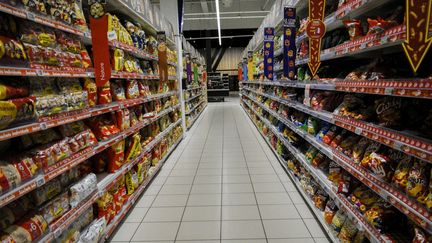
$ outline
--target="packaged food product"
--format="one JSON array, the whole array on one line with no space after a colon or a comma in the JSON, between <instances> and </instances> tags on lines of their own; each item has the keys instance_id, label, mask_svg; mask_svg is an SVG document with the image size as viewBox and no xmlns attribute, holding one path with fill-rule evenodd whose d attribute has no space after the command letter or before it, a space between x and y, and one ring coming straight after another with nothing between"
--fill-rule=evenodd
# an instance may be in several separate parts
<instances>
[{"instance_id":1,"label":"packaged food product","mask_svg":"<svg viewBox=\"0 0 432 243\"><path fill-rule=\"evenodd\" d=\"M309 117L307 121L307 132L310 134L315 135L318 131L318 122L315 118L311 117Z\"/></svg>"},{"instance_id":2,"label":"packaged food product","mask_svg":"<svg viewBox=\"0 0 432 243\"><path fill-rule=\"evenodd\" d=\"M0 82L0 100L4 100L8 99L19 98L25 97L29 95L29 90L27 86L22 82L16 82L13 80L9 80L5 82Z\"/></svg>"},{"instance_id":3,"label":"packaged food product","mask_svg":"<svg viewBox=\"0 0 432 243\"><path fill-rule=\"evenodd\" d=\"M328 200L324 210L324 219L327 224L331 224L334 216L338 210L336 205L332 199Z\"/></svg>"},{"instance_id":4,"label":"packaged food product","mask_svg":"<svg viewBox=\"0 0 432 243\"><path fill-rule=\"evenodd\" d=\"M343 22L347 29L351 40L353 40L359 37L363 36L362 27L361 29L361 24L360 20L344 20Z\"/></svg>"},{"instance_id":5,"label":"packaged food product","mask_svg":"<svg viewBox=\"0 0 432 243\"><path fill-rule=\"evenodd\" d=\"M8 235L1 237L2 241L7 238L9 242L33 242L40 238L46 231L48 227L48 225L44 218L40 215L36 214L25 218L17 224L11 226L3 231Z\"/></svg>"},{"instance_id":6,"label":"packaged food product","mask_svg":"<svg viewBox=\"0 0 432 243\"><path fill-rule=\"evenodd\" d=\"M428 187L428 178L426 174L429 170L425 162L417 160L413 164L413 165L410 170L408 176L406 191L408 195L415 198L420 201L423 201L426 196L427 196L428 190L427 185Z\"/></svg>"},{"instance_id":7,"label":"packaged food product","mask_svg":"<svg viewBox=\"0 0 432 243\"><path fill-rule=\"evenodd\" d=\"M35 104L36 100L35 97L25 97L27 98L12 99L10 100L0 101L0 129L3 129L7 127L11 124L33 119L36 117L35 108Z\"/></svg>"},{"instance_id":8,"label":"packaged food product","mask_svg":"<svg viewBox=\"0 0 432 243\"><path fill-rule=\"evenodd\" d=\"M70 201L71 209L75 207L97 189L97 179L95 174L91 173L73 185L70 189Z\"/></svg>"},{"instance_id":9,"label":"packaged food product","mask_svg":"<svg viewBox=\"0 0 432 243\"><path fill-rule=\"evenodd\" d=\"M23 217L33 206L29 198L25 197L24 197L12 202L5 206L1 208L0 209L0 231L2 231L10 226L15 223Z\"/></svg>"},{"instance_id":10,"label":"packaged food product","mask_svg":"<svg viewBox=\"0 0 432 243\"><path fill-rule=\"evenodd\" d=\"M346 219L347 218L346 213L341 210L339 210L334 216L332 220L332 224L331 225L333 229L337 232L340 232L343 225Z\"/></svg>"},{"instance_id":11,"label":"packaged food product","mask_svg":"<svg viewBox=\"0 0 432 243\"><path fill-rule=\"evenodd\" d=\"M130 126L130 113L128 109L123 109L115 112L116 115L117 127L122 131L129 128Z\"/></svg>"},{"instance_id":12,"label":"packaged food product","mask_svg":"<svg viewBox=\"0 0 432 243\"><path fill-rule=\"evenodd\" d=\"M104 218L100 218L98 219L93 221L84 232L81 233L78 243L95 243L99 242L102 237L104 232L105 232L107 224L107 222Z\"/></svg>"},{"instance_id":13,"label":"packaged food product","mask_svg":"<svg viewBox=\"0 0 432 243\"><path fill-rule=\"evenodd\" d=\"M339 234L338 237L343 243L351 243L358 231L357 227L355 223L349 219L347 219L343 225Z\"/></svg>"},{"instance_id":14,"label":"packaged food product","mask_svg":"<svg viewBox=\"0 0 432 243\"><path fill-rule=\"evenodd\" d=\"M138 84L139 83L135 80L127 80L126 83L126 97L127 99L131 99L138 98L140 95Z\"/></svg>"},{"instance_id":15,"label":"packaged food product","mask_svg":"<svg viewBox=\"0 0 432 243\"><path fill-rule=\"evenodd\" d=\"M126 163L137 157L141 152L141 136L138 134L140 133L137 133L133 135L129 141L128 144L125 156L125 161Z\"/></svg>"},{"instance_id":16,"label":"packaged food product","mask_svg":"<svg viewBox=\"0 0 432 243\"><path fill-rule=\"evenodd\" d=\"M391 228L391 226L397 224L398 220L394 211L391 205L385 202L377 202L371 206L364 214L366 221L368 222L379 230L384 230Z\"/></svg>"},{"instance_id":17,"label":"packaged food product","mask_svg":"<svg viewBox=\"0 0 432 243\"><path fill-rule=\"evenodd\" d=\"M125 142L123 139L109 148L108 149L108 156L109 160L108 167L108 171L109 173L113 173L121 167L124 163L125 158L124 154L125 148Z\"/></svg>"},{"instance_id":18,"label":"packaged food product","mask_svg":"<svg viewBox=\"0 0 432 243\"><path fill-rule=\"evenodd\" d=\"M352 157L355 163L356 162L358 164L360 163L362 159L366 149L369 144L369 139L365 138L367 137L362 137L358 142L353 148L352 153Z\"/></svg>"},{"instance_id":19,"label":"packaged food product","mask_svg":"<svg viewBox=\"0 0 432 243\"><path fill-rule=\"evenodd\" d=\"M28 63L28 59L24 46L21 41L4 36L0 35L0 62L2 65L11 66L23 66L27 64Z\"/></svg>"},{"instance_id":20,"label":"packaged food product","mask_svg":"<svg viewBox=\"0 0 432 243\"><path fill-rule=\"evenodd\" d=\"M65 192L55 198L44 205L42 206L40 210L41 214L47 222L49 224L54 221L60 217L69 210L70 206L69 203L69 199L68 192Z\"/></svg>"},{"instance_id":21,"label":"packaged food product","mask_svg":"<svg viewBox=\"0 0 432 243\"><path fill-rule=\"evenodd\" d=\"M98 208L98 214L97 212L98 218L105 218L108 224L109 223L110 223L114 215L113 215L111 211L114 209L112 208L113 202L113 197L110 193L106 192L96 201Z\"/></svg>"},{"instance_id":22,"label":"packaged food product","mask_svg":"<svg viewBox=\"0 0 432 243\"><path fill-rule=\"evenodd\" d=\"M115 71L123 71L125 66L125 55L123 50L119 49L115 49L113 52L112 57L112 66Z\"/></svg>"},{"instance_id":23,"label":"packaged food product","mask_svg":"<svg viewBox=\"0 0 432 243\"><path fill-rule=\"evenodd\" d=\"M94 80L90 78L84 78L84 90L87 92L88 104L91 107L96 106L94 105L98 104L98 95L97 88L96 84Z\"/></svg>"},{"instance_id":24,"label":"packaged food product","mask_svg":"<svg viewBox=\"0 0 432 243\"><path fill-rule=\"evenodd\" d=\"M123 83L122 80L115 80L110 82L111 86L111 90L112 96L115 101L119 101L127 99L126 98L125 91L123 87Z\"/></svg>"},{"instance_id":25,"label":"packaged food product","mask_svg":"<svg viewBox=\"0 0 432 243\"><path fill-rule=\"evenodd\" d=\"M368 168L373 171L373 173L384 180L390 181L392 177L394 172L394 168L392 166L390 159L386 156L385 155L373 152L368 156L363 159L362 164L365 165L366 163Z\"/></svg>"},{"instance_id":26,"label":"packaged food product","mask_svg":"<svg viewBox=\"0 0 432 243\"><path fill-rule=\"evenodd\" d=\"M405 157L400 160L392 179L392 183L397 187L404 191L406 190L406 185L407 187L409 173L410 169L412 166L412 159L410 156L406 155Z\"/></svg>"},{"instance_id":27,"label":"packaged food product","mask_svg":"<svg viewBox=\"0 0 432 243\"><path fill-rule=\"evenodd\" d=\"M97 92L98 98L97 97L98 104L107 104L112 102L112 98L110 88L110 82L106 82L103 86L99 87Z\"/></svg>"},{"instance_id":28,"label":"packaged food product","mask_svg":"<svg viewBox=\"0 0 432 243\"><path fill-rule=\"evenodd\" d=\"M336 136L339 133L340 129L336 126L332 126L326 133L323 137L322 141L327 144L330 144L331 142Z\"/></svg>"},{"instance_id":29,"label":"packaged food product","mask_svg":"<svg viewBox=\"0 0 432 243\"><path fill-rule=\"evenodd\" d=\"M361 186L356 188L355 188L351 195L349 196L351 203L352 203L361 211L359 212L364 212L368 209L375 203L379 200L380 200L379 196L365 186Z\"/></svg>"},{"instance_id":30,"label":"packaged food product","mask_svg":"<svg viewBox=\"0 0 432 243\"><path fill-rule=\"evenodd\" d=\"M384 97L384 98L376 100L375 103L375 109L379 123L379 125L387 127L400 127L401 125L402 113L402 101L400 98L390 97Z\"/></svg>"}]
</instances>

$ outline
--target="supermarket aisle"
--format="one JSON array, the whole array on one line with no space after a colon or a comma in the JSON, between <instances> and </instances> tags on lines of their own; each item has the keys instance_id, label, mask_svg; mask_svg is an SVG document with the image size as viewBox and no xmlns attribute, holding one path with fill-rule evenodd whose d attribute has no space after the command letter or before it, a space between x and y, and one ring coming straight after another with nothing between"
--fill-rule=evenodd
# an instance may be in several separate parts
<instances>
[{"instance_id":1,"label":"supermarket aisle","mask_svg":"<svg viewBox=\"0 0 432 243\"><path fill-rule=\"evenodd\" d=\"M187 138L178 147L112 239L112 242L242 242L248 243L275 242L328 242L320 227L305 204L303 200L267 145L240 107L238 99L233 99L224 103L210 104L189 133Z\"/></svg>"}]
</instances>

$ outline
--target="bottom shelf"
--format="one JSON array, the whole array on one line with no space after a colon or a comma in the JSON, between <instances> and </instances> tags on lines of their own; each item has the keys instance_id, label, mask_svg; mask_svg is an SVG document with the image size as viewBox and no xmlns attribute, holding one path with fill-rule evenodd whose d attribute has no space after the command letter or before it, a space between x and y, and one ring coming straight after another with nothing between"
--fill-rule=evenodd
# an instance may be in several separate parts
<instances>
[{"instance_id":1,"label":"bottom shelf","mask_svg":"<svg viewBox=\"0 0 432 243\"><path fill-rule=\"evenodd\" d=\"M121 210L107 227L106 230L105 236L101 238L100 242L103 242L109 239L118 226L129 212L131 209L141 196L147 187L156 176L157 174L171 154L179 144L182 141L183 137L180 137L170 148L166 154L158 163L153 169L151 173L140 186L136 190L132 195L127 203L123 205L123 207Z\"/></svg>"},{"instance_id":2,"label":"bottom shelf","mask_svg":"<svg viewBox=\"0 0 432 243\"><path fill-rule=\"evenodd\" d=\"M327 237L328 238L333 242L339 242L339 240L334 234L331 228L325 223L324 218L323 212L321 212L317 209L312 201L306 194L301 187L299 183L300 183L298 179L294 176L290 170L288 170L287 166L284 160L278 155L277 151L273 148L268 140L253 121L253 120L248 113L244 109L244 111L251 120L254 125L260 134L266 142L271 150L277 158L279 162L282 166L285 171L288 175L295 186L297 190L301 195L304 201L305 201L309 208L313 213L326 233ZM243 105L242 103L242 107L244 108Z\"/></svg>"},{"instance_id":3,"label":"bottom shelf","mask_svg":"<svg viewBox=\"0 0 432 243\"><path fill-rule=\"evenodd\" d=\"M206 109L207 105L205 105L204 108L203 107L201 111L199 111L198 115L195 116L197 117L192 118L192 122L191 120L190 124L187 125L187 130L189 130L194 124L198 119L204 111Z\"/></svg>"}]
</instances>

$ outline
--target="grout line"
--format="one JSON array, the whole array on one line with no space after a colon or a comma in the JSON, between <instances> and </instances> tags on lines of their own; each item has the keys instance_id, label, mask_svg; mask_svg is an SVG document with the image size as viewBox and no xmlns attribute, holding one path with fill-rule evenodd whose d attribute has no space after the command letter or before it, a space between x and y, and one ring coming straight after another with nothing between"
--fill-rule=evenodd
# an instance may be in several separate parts
<instances>
[{"instance_id":1,"label":"grout line","mask_svg":"<svg viewBox=\"0 0 432 243\"><path fill-rule=\"evenodd\" d=\"M220 182L221 191L220 198L221 196L220 203L221 207L220 208L220 235L219 242L222 243L222 226L223 208L223 177L224 169L223 171L224 157L224 146L225 130L224 132L225 124L225 112L223 108L222 110L222 156L221 174L221 184Z\"/></svg>"},{"instance_id":2,"label":"grout line","mask_svg":"<svg viewBox=\"0 0 432 243\"><path fill-rule=\"evenodd\" d=\"M266 242L268 243L268 240L262 217L259 206L254 186L252 182L251 176L249 171L249 167L247 166L248 173L254 196L256 204L260 218L264 234L265 238L266 238ZM234 119L236 130L239 137L240 137L240 133L238 129L238 126L237 121L235 117L233 110L232 112ZM244 157L246 161L246 157L244 153L243 146L243 145L240 139L240 144L242 148L243 157Z\"/></svg>"},{"instance_id":3,"label":"grout line","mask_svg":"<svg viewBox=\"0 0 432 243\"><path fill-rule=\"evenodd\" d=\"M207 142L210 131L213 124L213 118L214 114L211 114L210 123L208 131L206 136L205 141L203 148L201 152L200 160L196 169L195 168L195 173L187 199L185 203L184 209L182 215L180 219L180 221L174 240L174 242L178 240L177 239L184 216L187 206L189 200L194 184L198 170L202 157L203 151L204 153L204 148ZM198 125L197 123L196 130L197 129L200 127L201 123L201 121ZM195 134L196 129L191 136L191 140L194 134L195 135ZM187 149L185 145L185 150Z\"/></svg>"}]
</instances>

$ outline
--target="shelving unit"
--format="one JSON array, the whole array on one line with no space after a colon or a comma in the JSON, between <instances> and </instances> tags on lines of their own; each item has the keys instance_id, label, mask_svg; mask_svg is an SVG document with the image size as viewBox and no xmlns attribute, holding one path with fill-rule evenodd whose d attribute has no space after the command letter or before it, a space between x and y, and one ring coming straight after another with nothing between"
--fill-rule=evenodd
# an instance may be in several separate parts
<instances>
[{"instance_id":1,"label":"shelving unit","mask_svg":"<svg viewBox=\"0 0 432 243\"><path fill-rule=\"evenodd\" d=\"M53 185L71 171L83 170L71 182L55 191L40 206L34 205L30 208L19 209L34 212L48 226L40 230L39 235L32 235L34 242L52 242L62 239L77 229L78 235L87 228L87 224L75 229L79 217L92 208L98 209L102 198L119 190L131 190L123 185L127 177L141 169L143 179L129 196L123 195L115 203L118 211L113 219L95 209L94 219L104 218L107 227L102 229L99 241L103 242L107 240L153 179L165 161L183 138L181 97L177 76L168 76L168 83L161 83L157 69L150 69L137 61L150 62L150 66L157 65L159 60L157 52L118 40L109 40L109 47L111 51L118 49L134 58L141 71L115 71L112 64L111 79L108 85L109 102L102 103L97 93L103 92L100 86L94 90L100 103L90 105L89 91L83 88L84 79L96 77L93 67L69 67L65 65L36 65L28 60L23 65L10 62L0 67L0 75L5 76L38 78L31 82L39 82L51 78L57 79L53 85L60 90L58 82L66 78L75 78L81 92L85 92L85 104L80 108L70 109L46 115L39 113L40 107L35 104L33 118L10 124L0 131L0 141L14 143L26 138L33 142L41 134L51 132L60 137L47 144L31 144L29 148L18 147L16 151L28 160L32 160L32 172L18 182L14 181L7 175L1 179L11 184L6 187L2 187L0 193L0 210L5 210L11 207L20 207L22 200L34 201L35 195L44 195L45 188ZM81 44L82 51L91 48L92 42L90 29L86 24L80 27L60 21L49 15L44 15L22 6L21 2L14 6L7 2L1 2L0 7L1 14L14 16L14 21L27 21L40 31L50 30L60 33L67 33L66 37ZM142 4L149 4L144 8L122 0L108 1L105 10L120 13L134 23L138 23L147 36L155 36L158 31L163 29L167 36L169 52L176 51L172 25L160 14L159 9L147 2ZM63 137L62 132L77 123L83 124L91 139L76 151L64 154L57 160L45 165L36 161L36 154L48 153L46 149L55 145L65 151L70 142L83 143L73 140L75 135ZM96 183L78 185L89 190L87 196L79 199L77 205L69 204L69 190L86 176L95 173L97 178ZM127 141L117 169L107 169L110 165L106 164L97 170L93 166L97 156L105 157L107 163L111 163L112 147ZM96 126L91 122L99 120L111 126L112 131L96 131ZM6 227L22 223L33 223L27 214L19 218L20 222L10 222ZM170 55L168 65L172 68L178 68L176 55ZM112 82L118 82L123 90L123 99L117 89L113 92ZM4 170L8 161L5 151L2 151L2 163L0 171ZM68 206L58 205L62 196L67 195ZM124 91L127 82L131 87L132 91ZM51 207L62 209L55 212L47 211ZM50 159L59 155L51 153L46 155ZM15 163L16 169L23 165L19 160ZM118 125L128 123L133 120L131 124L124 128ZM60 138L68 143L57 145ZM110 132L103 138L98 136L104 132ZM37 96L34 104L44 97ZM90 63L94 61L93 56L89 56ZM128 117L131 112L135 118ZM124 35L130 34L126 29ZM5 103L9 98L0 101ZM12 85L6 81L4 85ZM148 15L155 18L147 19ZM47 216L54 218L49 221ZM55 40L55 45L61 45ZM119 119L124 119L120 124ZM66 90L70 93L75 91ZM67 100L64 105L68 106ZM133 140L138 137L138 141Z\"/></svg>"},{"instance_id":2,"label":"shelving unit","mask_svg":"<svg viewBox=\"0 0 432 243\"><path fill-rule=\"evenodd\" d=\"M432 233L432 212L421 198L412 194L400 184L396 176L400 176L400 168L407 167L405 176L401 179L405 186L413 181L416 168L426 169L425 178L431 177L429 170L432 159L432 139L423 128L424 119L429 115L417 113L423 120L413 127L407 121L416 117L407 117L408 110L418 110L429 113L432 88L431 72L424 67L415 75L407 64L403 64L403 51L402 44L407 38L405 22L401 21L382 31L350 39L320 51L321 68L316 77L304 75L292 80L281 78L283 62L282 42L278 36L282 34L283 10L284 6L292 6L296 8L298 18L306 18L308 14L308 1L290 0L277 1L243 53L242 59L247 56L248 51L257 52L255 80L242 81L241 104L246 112L273 151L323 228L333 242L341 242L340 236L324 218L323 211L316 206L314 196L305 191L305 184L312 188L317 183L328 198L354 222L358 231L363 233L371 242L410 242L414 236L414 228L428 236ZM356 19L376 18L388 13L404 15L404 5L396 9L403 1L396 3L389 0L355 0L335 7L335 11L327 12L324 21L326 32L337 31L343 36L344 21ZM367 211L373 205L366 205L364 212L358 208L359 199L353 196L359 186L385 203L400 221L409 221L411 226L389 227L390 229L382 230L368 218ZM264 27L275 27L276 34L274 76L275 80L265 80L262 73L263 59L262 51ZM295 66L304 73L308 72L309 53L303 56L299 54L302 43L310 41L304 32L296 36L297 56ZM397 126L381 121L377 109L390 103L401 105L388 113L390 118L399 114L403 116L401 124ZM340 183L332 181L331 168L341 169L344 180L350 180L349 186L356 185L342 192ZM356 98L367 104L371 118L357 110L349 110L355 103ZM328 132L325 127L332 129L340 140L325 142L318 134ZM326 163L320 167L319 162L313 162L317 153ZM366 74L374 71L382 75L375 78L368 78ZM359 158L355 158L351 149L361 150ZM364 72L356 78L350 78L358 69ZM375 164L377 157L384 158L381 163ZM368 148L372 149L373 155L364 151ZM399 72L385 72L394 68ZM429 65L429 61L424 61L423 67ZM338 70L345 78L335 74ZM349 145L349 138L356 143ZM374 67L363 71L362 67ZM391 59L402 60L399 64ZM332 5L333 1L328 1L328 6ZM419 104L411 107L406 104ZM310 178L314 183L307 182Z\"/></svg>"}]
</instances>

